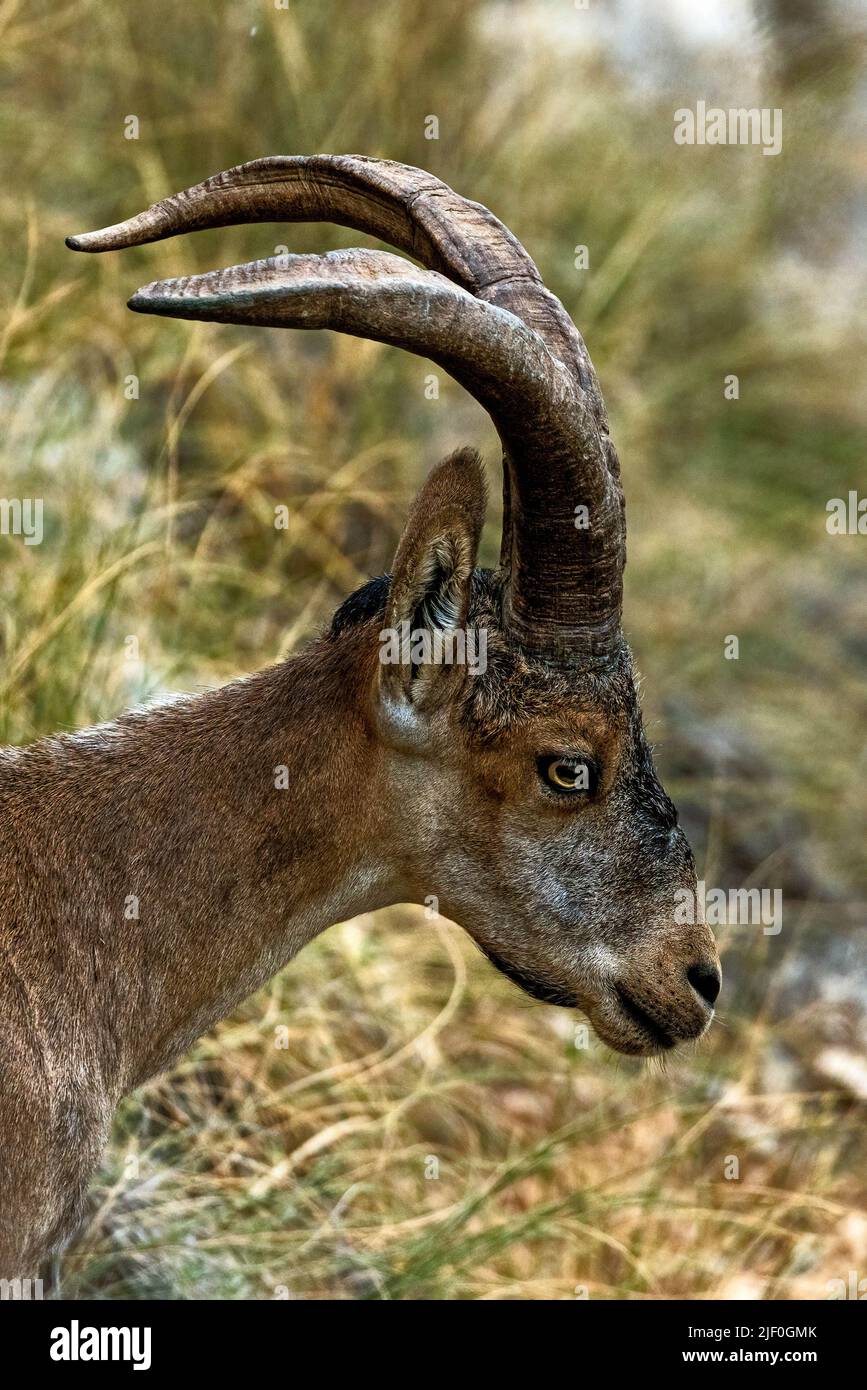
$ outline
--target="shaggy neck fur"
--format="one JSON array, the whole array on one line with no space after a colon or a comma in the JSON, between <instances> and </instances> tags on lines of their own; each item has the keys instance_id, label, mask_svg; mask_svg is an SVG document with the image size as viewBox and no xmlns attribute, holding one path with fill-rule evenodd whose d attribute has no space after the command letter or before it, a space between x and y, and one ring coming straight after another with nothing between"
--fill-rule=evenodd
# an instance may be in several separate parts
<instances>
[{"instance_id":1,"label":"shaggy neck fur","mask_svg":"<svg viewBox=\"0 0 867 1390\"><path fill-rule=\"evenodd\" d=\"M201 696L185 699L78 734L47 739L22 750L5 750L0 761L0 841L13 873L0 884L2 921L31 920L26 948L12 937L6 962L7 983L17 976L35 1033L41 1016L54 1015L59 992L68 1026L85 1037L109 1093L118 1095L168 1064L331 923L394 901L401 890L377 855L382 839L376 782L380 757L365 705L377 652L369 625L326 639L289 662ZM62 1068L67 1041L60 1035L53 1065Z\"/></svg>"}]
</instances>

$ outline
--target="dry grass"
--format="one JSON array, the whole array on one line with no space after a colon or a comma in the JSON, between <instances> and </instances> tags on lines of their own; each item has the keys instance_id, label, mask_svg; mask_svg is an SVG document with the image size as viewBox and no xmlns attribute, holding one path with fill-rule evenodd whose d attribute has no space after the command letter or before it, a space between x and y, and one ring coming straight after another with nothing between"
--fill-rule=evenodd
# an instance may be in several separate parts
<instances>
[{"instance_id":1,"label":"dry grass","mask_svg":"<svg viewBox=\"0 0 867 1390\"><path fill-rule=\"evenodd\" d=\"M73 0L64 5L0 6L2 61L16 98L3 109L2 146L15 152L0 202L5 254L0 325L0 492L46 499L43 546L0 537L5 602L0 631L0 736L10 743L105 718L161 690L210 685L300 646L358 581L388 565L409 496L435 458L457 443L479 441L497 470L493 434L476 406L444 379L438 402L424 399L426 364L368 343L133 319L122 306L133 288L155 277L268 254L285 238L294 251L357 243L358 235L323 227L234 229L89 262L64 252L63 235L107 222L215 170L263 153L348 149L420 162L494 208L520 234L584 330L606 389L627 480L631 527L626 623L647 682L647 717L708 882L784 889L784 927L779 937L741 928L725 944L724 1017L700 1049L657 1071L576 1044L572 1016L528 1003L492 972L458 930L404 908L331 930L178 1067L126 1102L97 1188L93 1222L64 1259L64 1289L75 1296L498 1298L824 1297L828 1281L863 1267L866 1226L863 874L863 537L828 537L824 503L864 481L863 342L844 237L862 153L846 125L854 69L837 60L800 73L783 91L788 138L779 160L748 150L677 150L671 139L671 110L695 96L690 81L639 95L604 53L511 49L507 9L455 1L360 4L111 7ZM273 531L273 505L292 507L291 531ZM739 373L741 399L723 400L725 373ZM575 244L591 247L591 271L573 269ZM440 141L423 140L426 114L440 115ZM126 114L139 114L141 139L122 139ZM723 638L740 636L740 660L723 660ZM139 377L139 400L124 397L128 375ZM127 636L138 638L140 660L125 658ZM484 545L495 556L496 517Z\"/></svg>"},{"instance_id":2,"label":"dry grass","mask_svg":"<svg viewBox=\"0 0 867 1390\"><path fill-rule=\"evenodd\" d=\"M455 927L434 927L421 916L397 909L375 923L359 921L335 929L174 1072L128 1102L119 1125L94 1224L65 1262L66 1290L80 1296L292 1297L547 1298L824 1297L826 1281L857 1267L867 1230L863 1209L863 1107L828 1086L779 1087L771 1059L790 1039L799 1047L804 1020L788 1020L781 1026L729 1017L698 1056L678 1058L663 1073L575 1046L575 1022L566 1012L525 1004L495 978Z\"/></svg>"}]
</instances>

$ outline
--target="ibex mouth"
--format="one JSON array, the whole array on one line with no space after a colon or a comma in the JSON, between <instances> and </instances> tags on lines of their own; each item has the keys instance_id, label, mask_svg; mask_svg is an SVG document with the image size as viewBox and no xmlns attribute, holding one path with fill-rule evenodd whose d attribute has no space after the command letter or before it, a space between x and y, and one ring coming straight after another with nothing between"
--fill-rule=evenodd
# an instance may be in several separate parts
<instances>
[{"instance_id":1,"label":"ibex mouth","mask_svg":"<svg viewBox=\"0 0 867 1390\"><path fill-rule=\"evenodd\" d=\"M662 1027L658 1022L630 997L622 987L615 984L615 993L623 1011L632 1022L651 1038L656 1047L666 1050L673 1048L676 1044L677 1038Z\"/></svg>"}]
</instances>

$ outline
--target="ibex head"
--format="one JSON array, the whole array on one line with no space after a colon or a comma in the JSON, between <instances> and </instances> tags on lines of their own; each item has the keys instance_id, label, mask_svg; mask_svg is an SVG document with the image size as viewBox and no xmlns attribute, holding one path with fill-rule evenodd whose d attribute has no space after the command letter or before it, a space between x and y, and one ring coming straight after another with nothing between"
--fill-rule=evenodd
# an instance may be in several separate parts
<instances>
[{"instance_id":1,"label":"ibex head","mask_svg":"<svg viewBox=\"0 0 867 1390\"><path fill-rule=\"evenodd\" d=\"M500 566L494 573L474 568L486 499L478 456L462 451L434 469L414 505L389 577L373 581L338 609L326 643L346 650L345 669L364 730L358 790L352 765L322 773L337 801L364 796L375 806L398 897L420 901L435 896L442 912L462 924L499 968L536 998L584 1009L603 1039L622 1052L652 1054L705 1031L721 983L717 954L707 926L678 920L677 906L696 890L693 858L672 803L658 781L640 718L632 666L620 624L626 530L619 467L595 373L581 336L519 242L492 214L417 168L358 157L265 158L218 175L115 227L70 239L73 249L102 252L194 230L242 222L331 220L376 235L414 257L424 268L386 252L356 249L321 256L290 255L146 286L129 301L140 312L237 324L333 329L404 347L441 365L488 409L504 449L504 521ZM384 659L383 633L397 634L392 660ZM458 652L462 636L472 660L449 661Z\"/></svg>"}]
</instances>

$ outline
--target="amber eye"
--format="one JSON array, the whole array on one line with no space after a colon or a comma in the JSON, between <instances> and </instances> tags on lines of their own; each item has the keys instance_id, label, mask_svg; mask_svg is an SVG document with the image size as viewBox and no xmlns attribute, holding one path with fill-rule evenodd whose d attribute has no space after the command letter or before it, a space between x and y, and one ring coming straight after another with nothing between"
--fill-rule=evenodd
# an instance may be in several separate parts
<instances>
[{"instance_id":1,"label":"amber eye","mask_svg":"<svg viewBox=\"0 0 867 1390\"><path fill-rule=\"evenodd\" d=\"M594 791L598 782L598 772L594 763L588 757L580 756L553 755L541 758L539 762L539 773L546 784L562 795L588 794Z\"/></svg>"}]
</instances>

